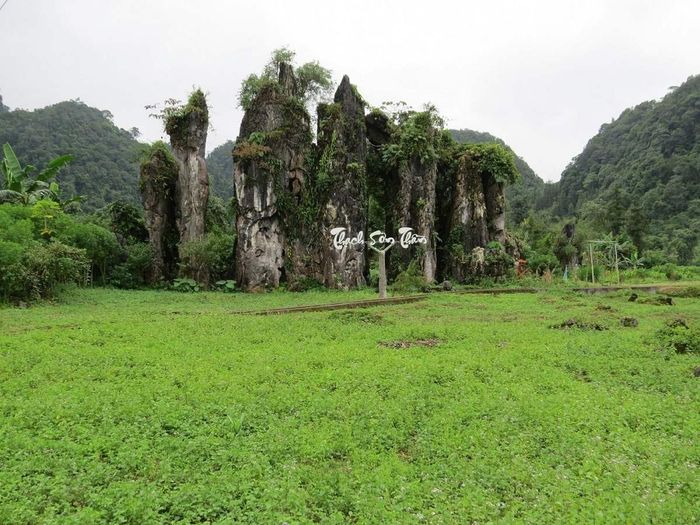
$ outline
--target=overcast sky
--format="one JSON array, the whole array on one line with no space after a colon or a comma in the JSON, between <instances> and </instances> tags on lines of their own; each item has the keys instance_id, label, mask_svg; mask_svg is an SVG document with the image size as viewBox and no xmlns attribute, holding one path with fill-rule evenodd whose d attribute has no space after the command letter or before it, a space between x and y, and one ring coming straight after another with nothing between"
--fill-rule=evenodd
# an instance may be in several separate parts
<instances>
[{"instance_id":1,"label":"overcast sky","mask_svg":"<svg viewBox=\"0 0 700 525\"><path fill-rule=\"evenodd\" d=\"M122 128L139 127L144 141L164 136L159 122L149 117L145 106L171 97L184 99L195 85L209 94L212 125L207 150L237 136L242 113L236 106L236 94L243 77L262 68L271 50L285 45L297 51L299 62L318 60L333 71L336 82L346 73L370 105L400 99L418 108L427 101L436 105L451 127L488 131L504 139L545 180L557 180L562 170L604 123L642 101L662 97L669 88L700 72L700 1L512 1L449 2L431 1L288 1L68 0L9 0L0 13L0 93L11 108L33 109L73 98L113 113L115 123Z\"/></svg>"}]
</instances>

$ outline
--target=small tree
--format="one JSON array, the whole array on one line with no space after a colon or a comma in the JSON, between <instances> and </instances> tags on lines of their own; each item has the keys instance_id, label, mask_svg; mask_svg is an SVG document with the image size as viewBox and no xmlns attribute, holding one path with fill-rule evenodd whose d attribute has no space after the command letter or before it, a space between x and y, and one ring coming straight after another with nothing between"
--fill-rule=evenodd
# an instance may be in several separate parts
<instances>
[{"instance_id":1,"label":"small tree","mask_svg":"<svg viewBox=\"0 0 700 525\"><path fill-rule=\"evenodd\" d=\"M256 95L267 85L275 85L278 80L279 67L283 63L293 65L296 53L285 47L272 51L270 59L260 75L252 74L243 80L238 96L239 106L245 110L249 109ZM311 61L296 68L298 91L298 96L306 105L311 104L331 95L333 84L330 70L322 66L316 61Z\"/></svg>"}]
</instances>

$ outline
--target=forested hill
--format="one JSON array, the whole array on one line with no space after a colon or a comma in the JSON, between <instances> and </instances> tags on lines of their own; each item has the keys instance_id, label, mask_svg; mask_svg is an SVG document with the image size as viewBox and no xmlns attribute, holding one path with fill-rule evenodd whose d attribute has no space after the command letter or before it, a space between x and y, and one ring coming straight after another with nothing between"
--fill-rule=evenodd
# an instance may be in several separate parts
<instances>
[{"instance_id":1,"label":"forested hill","mask_svg":"<svg viewBox=\"0 0 700 525\"><path fill-rule=\"evenodd\" d=\"M514 153L516 166L522 177L521 181L506 188L506 199L508 210L506 217L509 225L515 225L521 222L527 215L530 209L534 208L536 203L541 197L544 190L545 183L520 156ZM459 143L499 143L512 150L504 141L486 132L482 132L465 129L449 131L453 138Z\"/></svg>"},{"instance_id":2,"label":"forested hill","mask_svg":"<svg viewBox=\"0 0 700 525\"><path fill-rule=\"evenodd\" d=\"M689 261L700 231L700 76L693 76L679 87L675 88L660 101L648 101L626 110L616 120L602 126L598 134L590 140L583 151L564 171L554 197L553 212L564 217L576 213L599 224L604 231L623 232L645 238L644 244L650 247L674 251L681 262Z\"/></svg>"},{"instance_id":3,"label":"forested hill","mask_svg":"<svg viewBox=\"0 0 700 525\"><path fill-rule=\"evenodd\" d=\"M84 211L92 211L117 200L123 200L136 204L140 202L138 186L139 161L143 144L136 140L137 130L128 131L113 125L110 112L90 107L79 101L67 101L33 111L17 110L9 111L0 97L0 145L6 143L11 144L22 163L42 167L51 159L59 155L70 154L74 156L73 162L61 172L58 178L63 196L84 195L87 199L80 205ZM233 195L232 156L233 142L229 141L213 150L207 158L212 194L229 200Z\"/></svg>"},{"instance_id":4,"label":"forested hill","mask_svg":"<svg viewBox=\"0 0 700 525\"><path fill-rule=\"evenodd\" d=\"M227 201L233 197L233 158L232 153L234 146L234 142L230 140L213 149L206 157L207 168L209 176L210 186L211 193Z\"/></svg>"},{"instance_id":5,"label":"forested hill","mask_svg":"<svg viewBox=\"0 0 700 525\"><path fill-rule=\"evenodd\" d=\"M58 179L63 196L84 195L88 198L81 205L87 211L95 209L120 199L136 203L138 199L138 164L141 145L131 132L119 128L112 123L110 113L90 107L79 101L67 101L32 111L18 110L0 112L0 144L10 143L22 163L41 167L56 156L70 154L74 156L73 162L61 172Z\"/></svg>"}]
</instances>

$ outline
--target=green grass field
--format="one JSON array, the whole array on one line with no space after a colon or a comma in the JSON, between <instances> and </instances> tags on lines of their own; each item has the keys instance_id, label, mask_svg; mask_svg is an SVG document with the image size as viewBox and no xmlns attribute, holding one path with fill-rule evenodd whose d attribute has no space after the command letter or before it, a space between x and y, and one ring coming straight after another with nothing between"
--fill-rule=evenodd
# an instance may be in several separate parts
<instances>
[{"instance_id":1,"label":"green grass field","mask_svg":"<svg viewBox=\"0 0 700 525\"><path fill-rule=\"evenodd\" d=\"M700 325L700 299L676 298L674 306L629 303L626 294L587 296L562 291L523 295L475 295L433 294L425 302L360 310L269 316L235 315L235 311L374 297L373 292L245 295L77 290L59 304L0 311L0 523L400 523L697 523L700 519L700 378L692 377L700 357L655 350L654 333L668 320L681 316L691 325ZM610 328L603 331L559 330L548 327L574 317ZM638 328L623 328L618 320L625 315L639 319Z\"/></svg>"}]
</instances>

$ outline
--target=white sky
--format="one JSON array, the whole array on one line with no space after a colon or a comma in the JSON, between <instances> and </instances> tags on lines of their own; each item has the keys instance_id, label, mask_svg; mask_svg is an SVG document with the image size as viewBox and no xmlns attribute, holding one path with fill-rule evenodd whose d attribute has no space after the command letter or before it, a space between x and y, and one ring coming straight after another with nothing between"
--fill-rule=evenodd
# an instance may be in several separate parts
<instances>
[{"instance_id":1,"label":"white sky","mask_svg":"<svg viewBox=\"0 0 700 525\"><path fill-rule=\"evenodd\" d=\"M378 106L384 100L402 100L416 107L432 101L448 120L448 127L488 131L502 138L546 180L556 180L570 159L579 153L600 127L627 107L661 96L692 74L700 73L700 1L479 1L312 1L48 0L10 0L0 12L0 93L9 107L31 109L74 98L113 113L118 127L139 127L144 141L163 137L159 121L149 118L144 106L172 97L184 99L194 85L209 93L214 131L210 132L208 150L237 135L242 113L236 106L236 96L242 78L261 69L272 49L286 45L297 51L299 63L316 59L333 71L336 83L345 72L367 101Z\"/></svg>"}]
</instances>

